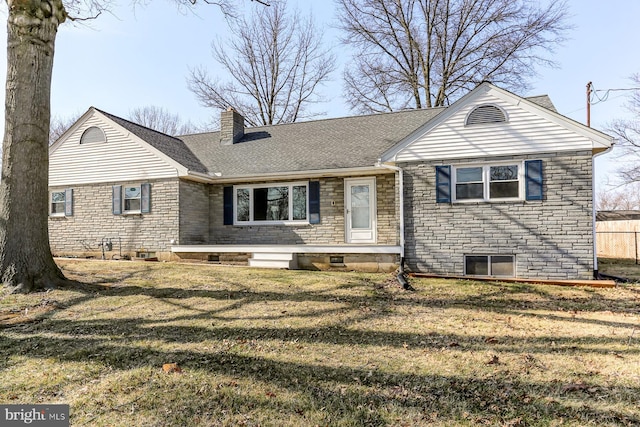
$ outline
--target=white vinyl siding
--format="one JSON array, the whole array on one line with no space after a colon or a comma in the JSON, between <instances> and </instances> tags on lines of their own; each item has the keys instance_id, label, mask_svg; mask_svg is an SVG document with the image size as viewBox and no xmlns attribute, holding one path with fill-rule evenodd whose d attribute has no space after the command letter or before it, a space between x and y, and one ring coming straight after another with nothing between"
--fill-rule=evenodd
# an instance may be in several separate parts
<instances>
[{"instance_id":1,"label":"white vinyl siding","mask_svg":"<svg viewBox=\"0 0 640 427\"><path fill-rule=\"evenodd\" d=\"M82 124L53 150L50 155L49 178L50 186L74 185L105 182L134 181L163 178L178 177L176 166L154 152L152 148L140 142L138 138L109 121L97 112L93 112ZM106 142L87 144L79 144L84 131L93 126L99 127L105 134Z\"/></svg>"},{"instance_id":2,"label":"white vinyl siding","mask_svg":"<svg viewBox=\"0 0 640 427\"><path fill-rule=\"evenodd\" d=\"M595 142L570 128L576 124L565 126L558 124L558 119L550 117L551 112L539 114L527 108L496 96L489 92L479 95L455 112L435 124L433 128L424 130L422 136L418 133L411 142L397 153L394 158L397 161L410 161L473 158L483 158L505 156L517 154L532 154L565 151L593 150ZM474 108L487 104L492 104L502 109L508 117L508 122L502 123L476 124L469 126L464 125L468 116Z\"/></svg>"}]
</instances>

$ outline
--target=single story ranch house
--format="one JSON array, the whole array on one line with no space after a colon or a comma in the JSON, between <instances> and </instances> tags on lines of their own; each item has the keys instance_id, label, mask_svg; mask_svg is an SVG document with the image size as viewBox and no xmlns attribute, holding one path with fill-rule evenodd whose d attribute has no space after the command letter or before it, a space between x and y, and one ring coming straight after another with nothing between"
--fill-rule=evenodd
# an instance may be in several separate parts
<instances>
[{"instance_id":1,"label":"single story ranch house","mask_svg":"<svg viewBox=\"0 0 640 427\"><path fill-rule=\"evenodd\" d=\"M214 261L245 261L251 266L318 269L343 268L389 272L402 264L408 270L435 274L560 279L590 279L598 268L594 250L593 157L611 148L614 138L560 115L547 96L524 98L485 82L448 107L425 109L246 128L243 117L231 108L221 113L221 131L173 137L152 130L92 107L50 147L50 208L49 231L52 251L56 256L152 257L164 260L195 259Z\"/></svg>"}]
</instances>

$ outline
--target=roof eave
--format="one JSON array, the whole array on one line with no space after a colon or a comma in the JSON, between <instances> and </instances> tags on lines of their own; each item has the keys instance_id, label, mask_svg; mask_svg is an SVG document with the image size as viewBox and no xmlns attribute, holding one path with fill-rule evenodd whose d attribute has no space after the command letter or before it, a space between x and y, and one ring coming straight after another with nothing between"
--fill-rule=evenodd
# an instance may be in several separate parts
<instances>
[{"instance_id":1,"label":"roof eave","mask_svg":"<svg viewBox=\"0 0 640 427\"><path fill-rule=\"evenodd\" d=\"M246 175L222 176L212 176L209 182L218 183L228 183L247 182L262 181L285 180L301 179L306 178L338 177L376 175L376 174L393 173L393 171L372 165L372 166L345 168L293 171L266 173Z\"/></svg>"}]
</instances>

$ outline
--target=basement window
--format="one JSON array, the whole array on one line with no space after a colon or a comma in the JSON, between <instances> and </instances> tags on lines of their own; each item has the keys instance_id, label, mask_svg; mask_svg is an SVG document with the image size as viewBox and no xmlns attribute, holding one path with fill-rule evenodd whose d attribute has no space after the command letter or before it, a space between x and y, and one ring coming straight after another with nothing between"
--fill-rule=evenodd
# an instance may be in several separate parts
<instances>
[{"instance_id":1,"label":"basement window","mask_svg":"<svg viewBox=\"0 0 640 427\"><path fill-rule=\"evenodd\" d=\"M464 260L465 272L463 274L473 276L490 276L511 277L515 277L515 257L512 255L506 255L501 254L497 255L465 255Z\"/></svg>"}]
</instances>

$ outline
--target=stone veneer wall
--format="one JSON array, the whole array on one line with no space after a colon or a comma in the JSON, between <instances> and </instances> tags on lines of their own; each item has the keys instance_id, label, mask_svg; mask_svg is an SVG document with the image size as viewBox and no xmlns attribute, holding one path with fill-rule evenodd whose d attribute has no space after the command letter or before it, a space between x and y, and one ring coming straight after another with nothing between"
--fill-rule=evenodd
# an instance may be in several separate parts
<instances>
[{"instance_id":1,"label":"stone veneer wall","mask_svg":"<svg viewBox=\"0 0 640 427\"><path fill-rule=\"evenodd\" d=\"M210 215L209 228L210 244L345 244L344 205L344 178L320 178L320 208L321 220L320 224L291 225L268 225L236 226L223 224L223 185L211 185L210 190ZM377 199L377 244L395 245L399 243L398 230L398 223L395 202L396 195L395 184L395 174L376 175Z\"/></svg>"},{"instance_id":2,"label":"stone veneer wall","mask_svg":"<svg viewBox=\"0 0 640 427\"><path fill-rule=\"evenodd\" d=\"M98 245L104 237L113 239L113 251L106 254L107 258L118 254L118 236L122 239L122 252L135 257L135 252L141 250L159 253L163 252L167 257L170 250L170 240L179 238L178 197L179 184L177 179L148 181L151 185L151 212L146 214L116 215L112 214L112 186L141 184L138 182L116 182L49 189L55 191L73 188L73 217L49 217L49 236L52 253L57 256L78 255L92 255L97 257L101 256L101 249Z\"/></svg>"},{"instance_id":3,"label":"stone veneer wall","mask_svg":"<svg viewBox=\"0 0 640 427\"><path fill-rule=\"evenodd\" d=\"M180 223L178 244L184 245L209 244L209 220L210 216L209 211L209 184L180 180L179 188L180 212L179 221Z\"/></svg>"},{"instance_id":4,"label":"stone veneer wall","mask_svg":"<svg viewBox=\"0 0 640 427\"><path fill-rule=\"evenodd\" d=\"M417 271L453 275L463 275L465 254L513 254L516 258L516 276L526 278L572 279L591 279L593 270L592 192L592 155L590 151L534 156L529 159L543 159L544 201L449 203L435 203L435 165L477 163L474 159L402 164L405 174L406 257L409 268ZM528 158L521 155L491 160L524 160Z\"/></svg>"}]
</instances>

